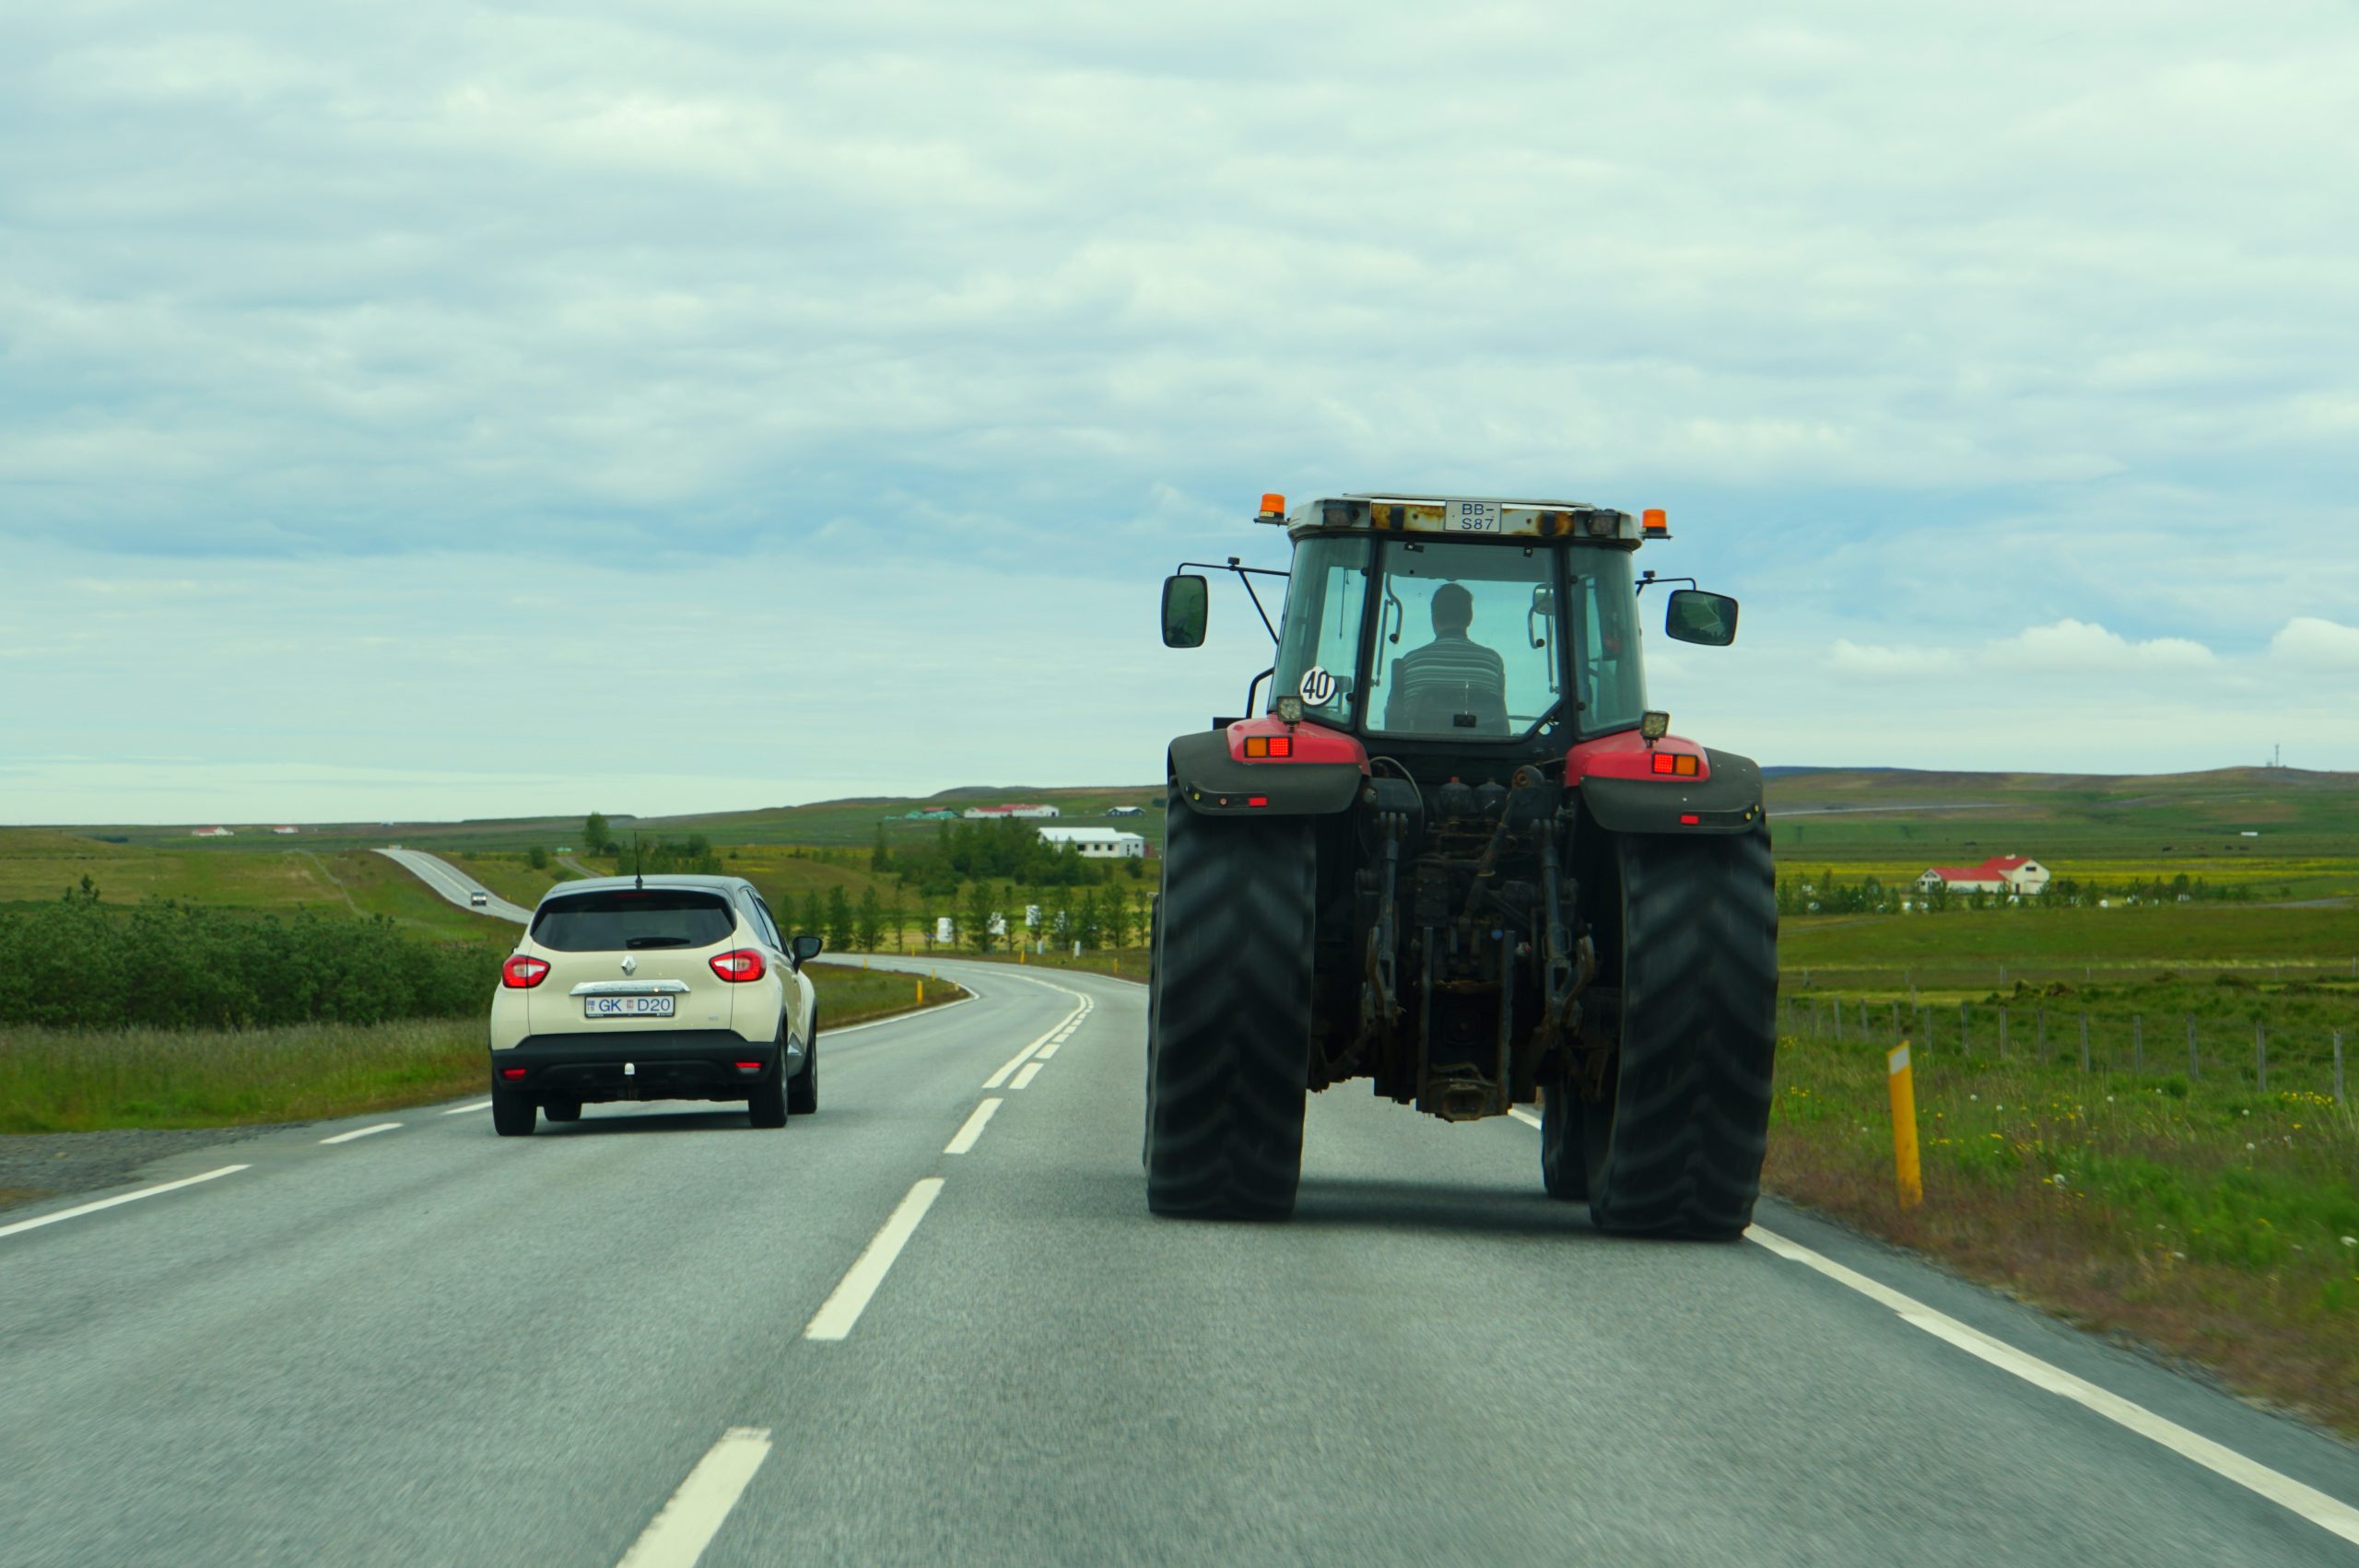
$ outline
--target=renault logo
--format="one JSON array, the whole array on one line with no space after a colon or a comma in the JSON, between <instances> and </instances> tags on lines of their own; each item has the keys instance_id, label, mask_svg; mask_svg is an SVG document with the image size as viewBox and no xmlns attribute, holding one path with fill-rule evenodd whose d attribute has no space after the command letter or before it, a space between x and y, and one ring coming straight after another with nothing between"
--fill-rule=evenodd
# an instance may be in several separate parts
<instances>
[{"instance_id":1,"label":"renault logo","mask_svg":"<svg viewBox=\"0 0 2359 1568\"><path fill-rule=\"evenodd\" d=\"M637 963L635 956L628 955L621 960L621 967L626 975L635 974Z\"/></svg>"}]
</instances>

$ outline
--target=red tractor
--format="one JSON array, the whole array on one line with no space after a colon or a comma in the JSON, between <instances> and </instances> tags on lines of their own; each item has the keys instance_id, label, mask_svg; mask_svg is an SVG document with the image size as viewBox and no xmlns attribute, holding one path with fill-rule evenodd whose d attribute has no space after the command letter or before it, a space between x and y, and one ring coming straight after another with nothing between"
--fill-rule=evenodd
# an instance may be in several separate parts
<instances>
[{"instance_id":1,"label":"red tractor","mask_svg":"<svg viewBox=\"0 0 2359 1568\"><path fill-rule=\"evenodd\" d=\"M1728 1239L1742 1234L1755 1204L1772 1089L1777 918L1760 771L1752 760L1676 737L1645 698L1638 624L1645 591L1671 585L1633 567L1640 544L1668 536L1662 519L1575 503L1347 494L1296 508L1266 496L1260 521L1285 527L1294 544L1291 572L1185 563L1163 591L1166 645L1203 643L1211 570L1237 574L1275 641L1266 710L1175 739L1168 751L1168 835L1153 947L1144 1159L1150 1209L1177 1216L1285 1218L1297 1201L1307 1092L1367 1076L1377 1094L1456 1122L1541 1100L1543 1183L1552 1197L1582 1200L1605 1232ZM1664 603L1669 638L1718 647L1733 640L1738 604L1684 579ZM1282 619L1271 626L1255 579L1286 580Z\"/></svg>"}]
</instances>

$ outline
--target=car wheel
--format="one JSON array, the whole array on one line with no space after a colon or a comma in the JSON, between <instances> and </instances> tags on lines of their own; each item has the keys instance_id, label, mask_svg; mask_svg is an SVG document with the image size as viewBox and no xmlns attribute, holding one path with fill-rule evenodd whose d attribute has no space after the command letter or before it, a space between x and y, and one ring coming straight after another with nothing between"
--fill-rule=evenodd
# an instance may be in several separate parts
<instances>
[{"instance_id":1,"label":"car wheel","mask_svg":"<svg viewBox=\"0 0 2359 1568\"><path fill-rule=\"evenodd\" d=\"M817 1107L817 1067L818 1013L815 1004L804 1062L802 1068L789 1082L787 1087L787 1104L791 1115L804 1116L815 1113Z\"/></svg>"},{"instance_id":2,"label":"car wheel","mask_svg":"<svg viewBox=\"0 0 2359 1568\"><path fill-rule=\"evenodd\" d=\"M496 1134L505 1137L529 1136L534 1131L537 1109L532 1097L522 1092L495 1089L492 1093L492 1117Z\"/></svg>"},{"instance_id":3,"label":"car wheel","mask_svg":"<svg viewBox=\"0 0 2359 1568\"><path fill-rule=\"evenodd\" d=\"M747 1102L751 1126L760 1129L778 1129L787 1126L788 1107L785 1087L782 1077L755 1087Z\"/></svg>"}]
</instances>

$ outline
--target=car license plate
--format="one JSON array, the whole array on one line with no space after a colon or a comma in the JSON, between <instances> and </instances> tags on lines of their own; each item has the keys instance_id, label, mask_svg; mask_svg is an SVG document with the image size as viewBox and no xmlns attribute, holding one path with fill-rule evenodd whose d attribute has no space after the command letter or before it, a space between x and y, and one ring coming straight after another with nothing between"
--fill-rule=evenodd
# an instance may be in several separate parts
<instances>
[{"instance_id":1,"label":"car license plate","mask_svg":"<svg viewBox=\"0 0 2359 1568\"><path fill-rule=\"evenodd\" d=\"M674 1015L675 999L669 995L626 995L622 996L593 996L584 998L585 1017L630 1016L654 1016L668 1017Z\"/></svg>"},{"instance_id":2,"label":"car license plate","mask_svg":"<svg viewBox=\"0 0 2359 1568\"><path fill-rule=\"evenodd\" d=\"M1501 508L1496 503L1475 501L1455 501L1450 504L1449 515L1450 532L1499 533L1502 530Z\"/></svg>"}]
</instances>

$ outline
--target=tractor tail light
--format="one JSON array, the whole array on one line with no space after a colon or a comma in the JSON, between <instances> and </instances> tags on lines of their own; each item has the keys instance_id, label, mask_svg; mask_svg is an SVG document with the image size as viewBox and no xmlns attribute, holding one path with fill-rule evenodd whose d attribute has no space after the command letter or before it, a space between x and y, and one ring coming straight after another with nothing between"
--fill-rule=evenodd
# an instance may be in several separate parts
<instances>
[{"instance_id":1,"label":"tractor tail light","mask_svg":"<svg viewBox=\"0 0 2359 1568\"><path fill-rule=\"evenodd\" d=\"M760 1071L763 1064L758 1061L738 1061L734 1064L738 1071L745 1072L756 1072Z\"/></svg>"},{"instance_id":2,"label":"tractor tail light","mask_svg":"<svg viewBox=\"0 0 2359 1568\"><path fill-rule=\"evenodd\" d=\"M541 983L550 971L551 966L546 961L526 954L511 954L502 965L502 986L508 989L532 989Z\"/></svg>"},{"instance_id":3,"label":"tractor tail light","mask_svg":"<svg viewBox=\"0 0 2359 1568\"><path fill-rule=\"evenodd\" d=\"M1290 758L1294 754L1294 738L1290 735L1268 736L1256 735L1246 737L1243 745L1244 755L1249 758Z\"/></svg>"},{"instance_id":4,"label":"tractor tail light","mask_svg":"<svg viewBox=\"0 0 2359 1568\"><path fill-rule=\"evenodd\" d=\"M1657 752L1652 755L1651 767L1654 774L1684 777L1696 777L1699 771L1698 759L1692 755Z\"/></svg>"},{"instance_id":5,"label":"tractor tail light","mask_svg":"<svg viewBox=\"0 0 2359 1568\"><path fill-rule=\"evenodd\" d=\"M722 980L733 983L744 983L761 980L767 972L766 965L759 953L751 949L739 949L715 955L710 960L710 967Z\"/></svg>"},{"instance_id":6,"label":"tractor tail light","mask_svg":"<svg viewBox=\"0 0 2359 1568\"><path fill-rule=\"evenodd\" d=\"M1678 819L1681 825L1700 825L1700 816L1696 813L1682 813Z\"/></svg>"}]
</instances>

